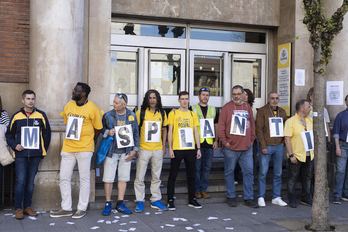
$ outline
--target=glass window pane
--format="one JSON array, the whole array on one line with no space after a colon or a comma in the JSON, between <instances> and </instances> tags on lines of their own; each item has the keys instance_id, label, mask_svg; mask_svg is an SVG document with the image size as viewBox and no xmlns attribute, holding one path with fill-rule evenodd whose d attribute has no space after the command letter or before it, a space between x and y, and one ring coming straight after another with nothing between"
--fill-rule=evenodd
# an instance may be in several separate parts
<instances>
[{"instance_id":1,"label":"glass window pane","mask_svg":"<svg viewBox=\"0 0 348 232\"><path fill-rule=\"evenodd\" d=\"M177 54L151 54L151 64L149 72L150 82L150 89L156 89L160 94L169 95L179 95L181 60L181 56Z\"/></svg>"},{"instance_id":2,"label":"glass window pane","mask_svg":"<svg viewBox=\"0 0 348 232\"><path fill-rule=\"evenodd\" d=\"M185 29L187 28L183 27L173 26L158 25L142 24L126 23L116 22L112 22L111 25L111 33L114 34L124 34L131 35L150 36L158 37L177 38L186 38Z\"/></svg>"},{"instance_id":3,"label":"glass window pane","mask_svg":"<svg viewBox=\"0 0 348 232\"><path fill-rule=\"evenodd\" d=\"M223 96L223 57L217 56L205 56L195 55L194 58L194 95L198 95L200 89L205 87L210 89L210 96Z\"/></svg>"},{"instance_id":4,"label":"glass window pane","mask_svg":"<svg viewBox=\"0 0 348 232\"><path fill-rule=\"evenodd\" d=\"M138 61L138 57L136 52L127 52L111 51L111 66L110 89L110 93L118 93L133 94L137 94L138 90L138 71L137 67Z\"/></svg>"},{"instance_id":5,"label":"glass window pane","mask_svg":"<svg viewBox=\"0 0 348 232\"><path fill-rule=\"evenodd\" d=\"M242 59L238 58L233 60L233 76L232 85L240 85L244 88L250 89L253 93L255 98L261 98L261 59Z\"/></svg>"}]
</instances>

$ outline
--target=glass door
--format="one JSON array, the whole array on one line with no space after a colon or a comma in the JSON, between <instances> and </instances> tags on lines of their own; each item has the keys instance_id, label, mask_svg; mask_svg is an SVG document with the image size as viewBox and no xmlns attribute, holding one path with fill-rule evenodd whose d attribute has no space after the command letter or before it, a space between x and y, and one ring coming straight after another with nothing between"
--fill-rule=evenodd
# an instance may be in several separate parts
<instances>
[{"instance_id":1,"label":"glass door","mask_svg":"<svg viewBox=\"0 0 348 232\"><path fill-rule=\"evenodd\" d=\"M266 102L266 80L265 76L266 70L266 55L248 54L232 54L232 65L231 63L232 70L232 87L236 85L240 85L246 89L250 89L254 96L255 97L254 108L259 108L263 106Z\"/></svg>"}]
</instances>

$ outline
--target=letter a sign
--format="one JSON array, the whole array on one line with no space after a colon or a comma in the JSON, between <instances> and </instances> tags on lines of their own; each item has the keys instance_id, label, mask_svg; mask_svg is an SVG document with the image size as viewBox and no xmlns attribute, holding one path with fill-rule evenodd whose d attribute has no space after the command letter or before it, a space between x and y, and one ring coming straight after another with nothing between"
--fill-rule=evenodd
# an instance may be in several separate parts
<instances>
[{"instance_id":1,"label":"letter a sign","mask_svg":"<svg viewBox=\"0 0 348 232\"><path fill-rule=\"evenodd\" d=\"M314 150L314 140L313 131L303 131L305 132L301 132L301 135L303 142L306 153L308 151Z\"/></svg>"},{"instance_id":2,"label":"letter a sign","mask_svg":"<svg viewBox=\"0 0 348 232\"><path fill-rule=\"evenodd\" d=\"M146 121L145 124L145 142L160 142L160 135L161 129L160 125L161 125L159 121Z\"/></svg>"},{"instance_id":3,"label":"letter a sign","mask_svg":"<svg viewBox=\"0 0 348 232\"><path fill-rule=\"evenodd\" d=\"M213 119L211 118L207 119L201 119L199 120L200 124L200 132L201 138L215 138L214 129Z\"/></svg>"},{"instance_id":4,"label":"letter a sign","mask_svg":"<svg viewBox=\"0 0 348 232\"><path fill-rule=\"evenodd\" d=\"M238 116L236 115L232 115L232 117L230 133L231 134L243 136L247 135L246 134L246 130L247 118Z\"/></svg>"},{"instance_id":5,"label":"letter a sign","mask_svg":"<svg viewBox=\"0 0 348 232\"><path fill-rule=\"evenodd\" d=\"M279 117L272 117L270 118L269 119L270 137L284 137L283 124L283 118Z\"/></svg>"},{"instance_id":6,"label":"letter a sign","mask_svg":"<svg viewBox=\"0 0 348 232\"><path fill-rule=\"evenodd\" d=\"M117 144L117 148L125 148L134 146L134 142L132 129L131 125L127 125L125 126L116 126L115 129L115 133Z\"/></svg>"},{"instance_id":7,"label":"letter a sign","mask_svg":"<svg viewBox=\"0 0 348 232\"><path fill-rule=\"evenodd\" d=\"M24 148L25 149L39 149L39 136L40 128L38 127L21 127L21 144Z\"/></svg>"},{"instance_id":8,"label":"letter a sign","mask_svg":"<svg viewBox=\"0 0 348 232\"><path fill-rule=\"evenodd\" d=\"M84 118L74 117L68 117L68 119L66 129L66 139L77 140L79 141L80 139L82 129L83 119Z\"/></svg>"},{"instance_id":9,"label":"letter a sign","mask_svg":"<svg viewBox=\"0 0 348 232\"><path fill-rule=\"evenodd\" d=\"M183 129L179 129L180 147L180 149L183 149L194 148L193 141L193 132L192 128L181 128Z\"/></svg>"}]
</instances>

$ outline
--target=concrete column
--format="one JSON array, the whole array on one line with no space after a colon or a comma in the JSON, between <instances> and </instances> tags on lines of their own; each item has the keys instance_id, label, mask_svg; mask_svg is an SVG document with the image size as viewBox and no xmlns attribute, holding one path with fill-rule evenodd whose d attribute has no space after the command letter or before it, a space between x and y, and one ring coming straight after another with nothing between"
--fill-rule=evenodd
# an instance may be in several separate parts
<instances>
[{"instance_id":1,"label":"concrete column","mask_svg":"<svg viewBox=\"0 0 348 232\"><path fill-rule=\"evenodd\" d=\"M37 95L37 107L45 111L49 119L61 119L60 113L65 105L71 98L71 90L77 82L82 80L83 46L84 6L84 0L65 0L61 1L51 0L30 0L30 64L29 69L30 73L29 82L29 88L33 89Z\"/></svg>"}]
</instances>

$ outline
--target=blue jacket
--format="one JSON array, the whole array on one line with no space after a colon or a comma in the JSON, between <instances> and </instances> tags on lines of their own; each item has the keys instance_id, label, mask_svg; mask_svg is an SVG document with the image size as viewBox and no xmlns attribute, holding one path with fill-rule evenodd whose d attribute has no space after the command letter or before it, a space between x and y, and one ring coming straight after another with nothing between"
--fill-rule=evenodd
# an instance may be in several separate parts
<instances>
[{"instance_id":1,"label":"blue jacket","mask_svg":"<svg viewBox=\"0 0 348 232\"><path fill-rule=\"evenodd\" d=\"M133 133L134 145L133 147L127 147L126 149L126 153L128 153L132 150L139 152L139 129L137 119L135 113L130 110L126 107L126 120L125 124L127 125L131 124ZM108 133L110 129L112 129L110 124L109 121L108 113L110 113L110 116L113 127L115 127L116 124L117 126L116 111L114 110L109 111L109 112L104 114L102 119L103 127L101 131L101 132L105 138L108 137ZM117 146L117 145L116 139L114 135L114 139L111 143L107 156L112 157L112 152L114 147ZM130 121L130 119L131 118L134 120Z\"/></svg>"},{"instance_id":2,"label":"blue jacket","mask_svg":"<svg viewBox=\"0 0 348 232\"><path fill-rule=\"evenodd\" d=\"M30 116L28 118L27 116L23 108L15 113L12 117L6 133L6 138L7 144L11 147L14 152L14 158L20 157L41 156L45 156L49 146L51 138L51 130L49 122L45 113L42 111L35 108ZM39 149L25 149L22 151L18 151L14 148L19 144L21 144L21 128L27 126L38 126L40 129L39 145Z\"/></svg>"},{"instance_id":3,"label":"blue jacket","mask_svg":"<svg viewBox=\"0 0 348 232\"><path fill-rule=\"evenodd\" d=\"M347 109L341 112L336 116L333 127L333 138L338 138L342 140L346 141L348 129L348 107Z\"/></svg>"}]
</instances>

